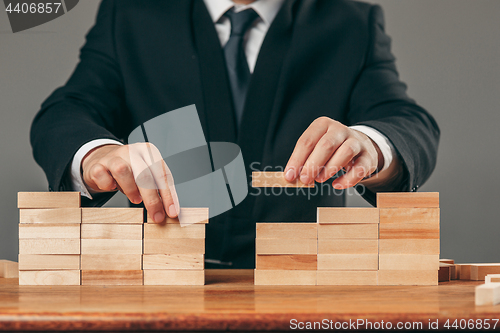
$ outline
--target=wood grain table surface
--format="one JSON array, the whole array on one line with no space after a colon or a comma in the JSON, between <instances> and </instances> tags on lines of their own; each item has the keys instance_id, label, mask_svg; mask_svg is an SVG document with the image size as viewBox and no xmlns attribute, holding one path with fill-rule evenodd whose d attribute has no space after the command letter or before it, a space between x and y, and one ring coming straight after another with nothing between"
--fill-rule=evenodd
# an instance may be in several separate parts
<instances>
[{"instance_id":1,"label":"wood grain table surface","mask_svg":"<svg viewBox=\"0 0 500 333\"><path fill-rule=\"evenodd\" d=\"M489 319L500 319L500 305L475 307L474 302L474 288L480 282L464 281L453 281L432 286L253 286L253 270L206 270L206 286L115 286L111 287L79 286L19 286L16 279L0 279L0 330L105 331L163 330L180 331L219 331L223 330L238 331L273 331L290 330L292 322L297 324L311 322L346 323L360 320L389 323L394 327L399 322L422 322L425 329L430 321L438 321L441 329L449 318L451 323L456 319L474 320Z\"/></svg>"}]
</instances>

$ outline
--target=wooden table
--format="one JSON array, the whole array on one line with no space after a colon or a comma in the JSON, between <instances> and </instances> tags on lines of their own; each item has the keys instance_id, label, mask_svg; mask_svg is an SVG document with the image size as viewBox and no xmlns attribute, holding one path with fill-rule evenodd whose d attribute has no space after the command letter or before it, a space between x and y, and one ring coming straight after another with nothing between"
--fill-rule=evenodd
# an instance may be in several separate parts
<instances>
[{"instance_id":1,"label":"wooden table","mask_svg":"<svg viewBox=\"0 0 500 333\"><path fill-rule=\"evenodd\" d=\"M492 325L500 316L500 305L474 307L474 288L479 282L453 281L432 287L342 286L337 287L315 286L253 286L253 270L206 270L206 286L198 287L155 287L151 286L123 287L92 287L88 286L56 287L19 286L16 279L0 279L0 330L92 330L96 331L151 330L231 330L236 331L289 330L293 319L299 322L320 322L324 320L329 324L354 322L358 319L380 324L396 326L398 322L421 322L424 329L430 321L438 321L441 329L449 318L452 325L455 319L488 319Z\"/></svg>"}]
</instances>

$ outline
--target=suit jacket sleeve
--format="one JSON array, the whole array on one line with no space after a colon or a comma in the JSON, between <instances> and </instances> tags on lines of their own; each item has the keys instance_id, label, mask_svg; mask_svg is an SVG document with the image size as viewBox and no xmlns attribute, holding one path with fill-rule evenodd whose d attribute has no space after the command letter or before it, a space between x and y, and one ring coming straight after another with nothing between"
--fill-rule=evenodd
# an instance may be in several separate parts
<instances>
[{"instance_id":1,"label":"suit jacket sleeve","mask_svg":"<svg viewBox=\"0 0 500 333\"><path fill-rule=\"evenodd\" d=\"M385 135L394 146L404 169L405 174L402 182L395 187L383 189L389 191L414 191L429 178L436 164L437 151L440 133L438 125L431 115L407 96L405 84L399 80L395 64L395 59L391 52L391 40L384 30L384 22L383 13L380 7L375 5L370 12L369 26L371 38L364 66L353 89L350 99L350 106L347 120L350 125L364 125L373 127ZM376 201L375 194L367 191L362 195L373 205Z\"/></svg>"},{"instance_id":2,"label":"suit jacket sleeve","mask_svg":"<svg viewBox=\"0 0 500 333\"><path fill-rule=\"evenodd\" d=\"M123 84L120 71L117 62L113 38L114 2L110 0L104 0L99 10L96 23L86 36L87 42L81 50L80 61L66 85L57 89L42 105L32 124L31 133L31 142L35 159L45 172L49 183L49 190L63 191L70 190L68 173L73 156L82 145L95 139L107 138L122 141L121 134L127 129L130 122L124 101ZM112 195L108 194L99 196L91 204L82 199L82 203L89 205L97 205L106 201Z\"/></svg>"}]
</instances>

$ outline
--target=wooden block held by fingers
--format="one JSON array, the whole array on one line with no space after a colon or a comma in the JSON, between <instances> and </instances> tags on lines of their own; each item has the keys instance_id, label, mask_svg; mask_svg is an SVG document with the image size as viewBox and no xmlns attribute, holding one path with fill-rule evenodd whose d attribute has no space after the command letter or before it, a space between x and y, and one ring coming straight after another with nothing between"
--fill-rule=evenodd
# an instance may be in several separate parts
<instances>
[{"instance_id":1,"label":"wooden block held by fingers","mask_svg":"<svg viewBox=\"0 0 500 333\"><path fill-rule=\"evenodd\" d=\"M316 239L317 237L317 223L256 223L256 238L263 238L284 239L288 238L299 239L305 238Z\"/></svg>"},{"instance_id":2,"label":"wooden block held by fingers","mask_svg":"<svg viewBox=\"0 0 500 333\"><path fill-rule=\"evenodd\" d=\"M19 271L19 285L34 285L43 286L41 285L53 286L57 285L59 286L80 285L80 270L60 270L58 271Z\"/></svg>"},{"instance_id":3,"label":"wooden block held by fingers","mask_svg":"<svg viewBox=\"0 0 500 333\"><path fill-rule=\"evenodd\" d=\"M439 255L420 255L406 254L402 255L394 254L379 254L379 270L439 270Z\"/></svg>"},{"instance_id":4,"label":"wooden block held by fingers","mask_svg":"<svg viewBox=\"0 0 500 333\"><path fill-rule=\"evenodd\" d=\"M252 172L252 187L302 187L313 188L315 183L309 184L305 184L301 182L299 178L292 182L288 182L284 177L284 172Z\"/></svg>"},{"instance_id":5,"label":"wooden block held by fingers","mask_svg":"<svg viewBox=\"0 0 500 333\"><path fill-rule=\"evenodd\" d=\"M143 285L143 270L125 270L121 271L117 270L82 270L82 275L81 284L89 286L100 286L104 285L108 286L115 285Z\"/></svg>"},{"instance_id":6,"label":"wooden block held by fingers","mask_svg":"<svg viewBox=\"0 0 500 333\"><path fill-rule=\"evenodd\" d=\"M111 239L81 239L81 248L82 254L142 254L142 240L133 240Z\"/></svg>"},{"instance_id":7,"label":"wooden block held by fingers","mask_svg":"<svg viewBox=\"0 0 500 333\"><path fill-rule=\"evenodd\" d=\"M142 270L142 254L81 254L81 269L89 271L98 270L117 270L121 271L132 270Z\"/></svg>"},{"instance_id":8,"label":"wooden block held by fingers","mask_svg":"<svg viewBox=\"0 0 500 333\"><path fill-rule=\"evenodd\" d=\"M418 271L410 270L378 270L378 285L434 285L438 285L438 270L416 270Z\"/></svg>"},{"instance_id":9,"label":"wooden block held by fingers","mask_svg":"<svg viewBox=\"0 0 500 333\"><path fill-rule=\"evenodd\" d=\"M135 240L142 240L143 236L142 225L123 224L81 224L81 239L112 239Z\"/></svg>"},{"instance_id":10,"label":"wooden block held by fingers","mask_svg":"<svg viewBox=\"0 0 500 333\"><path fill-rule=\"evenodd\" d=\"M86 223L93 224L111 224L115 223L120 224L143 224L144 220L144 210L141 208L82 208L82 224Z\"/></svg>"},{"instance_id":11,"label":"wooden block held by fingers","mask_svg":"<svg viewBox=\"0 0 500 333\"><path fill-rule=\"evenodd\" d=\"M438 280L440 282L449 282L451 279L452 274L451 270L451 266L455 267L453 265L444 263L439 263Z\"/></svg>"},{"instance_id":12,"label":"wooden block held by fingers","mask_svg":"<svg viewBox=\"0 0 500 333\"><path fill-rule=\"evenodd\" d=\"M389 223L379 225L379 238L382 239L440 239L440 232L439 223L428 222L430 223L407 223L401 224Z\"/></svg>"},{"instance_id":13,"label":"wooden block held by fingers","mask_svg":"<svg viewBox=\"0 0 500 333\"><path fill-rule=\"evenodd\" d=\"M500 283L500 274L488 274L485 278L485 283Z\"/></svg>"},{"instance_id":14,"label":"wooden block held by fingers","mask_svg":"<svg viewBox=\"0 0 500 333\"><path fill-rule=\"evenodd\" d=\"M380 208L439 208L439 192L411 192L405 193L399 192L397 193L377 193L377 207Z\"/></svg>"},{"instance_id":15,"label":"wooden block held by fingers","mask_svg":"<svg viewBox=\"0 0 500 333\"><path fill-rule=\"evenodd\" d=\"M317 285L378 285L378 271L337 271L317 270Z\"/></svg>"},{"instance_id":16,"label":"wooden block held by fingers","mask_svg":"<svg viewBox=\"0 0 500 333\"><path fill-rule=\"evenodd\" d=\"M440 239L379 239L379 253L382 254L440 254Z\"/></svg>"},{"instance_id":17,"label":"wooden block held by fingers","mask_svg":"<svg viewBox=\"0 0 500 333\"><path fill-rule=\"evenodd\" d=\"M378 239L379 232L378 225L370 223L368 224L318 224L318 239L324 239L322 238L331 239Z\"/></svg>"},{"instance_id":18,"label":"wooden block held by fingers","mask_svg":"<svg viewBox=\"0 0 500 333\"><path fill-rule=\"evenodd\" d=\"M167 216L166 215L165 220L158 224L179 224L182 222L183 225L194 224L198 223L199 224L207 224L209 221L209 208L181 208L180 213L178 217L173 219ZM155 223L148 214L147 217L147 223Z\"/></svg>"},{"instance_id":19,"label":"wooden block held by fingers","mask_svg":"<svg viewBox=\"0 0 500 333\"><path fill-rule=\"evenodd\" d=\"M19 254L80 254L80 239L19 239Z\"/></svg>"},{"instance_id":20,"label":"wooden block held by fingers","mask_svg":"<svg viewBox=\"0 0 500 333\"><path fill-rule=\"evenodd\" d=\"M317 207L317 222L320 224L334 224L339 223L343 224L350 223L370 223L379 224L379 209L375 208L356 208L334 207Z\"/></svg>"},{"instance_id":21,"label":"wooden block held by fingers","mask_svg":"<svg viewBox=\"0 0 500 333\"><path fill-rule=\"evenodd\" d=\"M309 255L256 255L256 269L261 270L317 270L317 255L313 254Z\"/></svg>"},{"instance_id":22,"label":"wooden block held by fingers","mask_svg":"<svg viewBox=\"0 0 500 333\"><path fill-rule=\"evenodd\" d=\"M80 239L80 224L19 224L19 239Z\"/></svg>"},{"instance_id":23,"label":"wooden block held by fingers","mask_svg":"<svg viewBox=\"0 0 500 333\"><path fill-rule=\"evenodd\" d=\"M278 239L256 238L256 254L317 254L317 239Z\"/></svg>"},{"instance_id":24,"label":"wooden block held by fingers","mask_svg":"<svg viewBox=\"0 0 500 333\"><path fill-rule=\"evenodd\" d=\"M500 304L500 283L490 283L477 286L475 290L475 305L479 306L486 305L494 306L495 305Z\"/></svg>"},{"instance_id":25,"label":"wooden block held by fingers","mask_svg":"<svg viewBox=\"0 0 500 333\"><path fill-rule=\"evenodd\" d=\"M56 208L54 209L20 209L20 223L23 224L27 223L30 224L46 223L53 224L81 224L81 208Z\"/></svg>"},{"instance_id":26,"label":"wooden block held by fingers","mask_svg":"<svg viewBox=\"0 0 500 333\"><path fill-rule=\"evenodd\" d=\"M149 223L144 225L144 239L165 239L163 240L174 238L183 238L187 239L192 238L205 238L205 224L195 224L184 226L179 225L181 224L157 224Z\"/></svg>"},{"instance_id":27,"label":"wooden block held by fingers","mask_svg":"<svg viewBox=\"0 0 500 333\"><path fill-rule=\"evenodd\" d=\"M18 192L18 208L23 209L35 209L40 208L44 209L51 208L80 208L80 192Z\"/></svg>"},{"instance_id":28,"label":"wooden block held by fingers","mask_svg":"<svg viewBox=\"0 0 500 333\"><path fill-rule=\"evenodd\" d=\"M144 254L143 257L143 270L204 270L204 254L154 254L148 255Z\"/></svg>"},{"instance_id":29,"label":"wooden block held by fingers","mask_svg":"<svg viewBox=\"0 0 500 333\"><path fill-rule=\"evenodd\" d=\"M380 210L380 224L391 223L401 224L404 223L439 223L440 219L440 208L384 208Z\"/></svg>"},{"instance_id":30,"label":"wooden block held by fingers","mask_svg":"<svg viewBox=\"0 0 500 333\"><path fill-rule=\"evenodd\" d=\"M440 263L455 264L455 261L452 259L440 259L439 261Z\"/></svg>"},{"instance_id":31,"label":"wooden block held by fingers","mask_svg":"<svg viewBox=\"0 0 500 333\"><path fill-rule=\"evenodd\" d=\"M144 285L151 285L149 286L158 285L196 285L200 286L205 284L205 270L144 270Z\"/></svg>"},{"instance_id":32,"label":"wooden block held by fingers","mask_svg":"<svg viewBox=\"0 0 500 333\"><path fill-rule=\"evenodd\" d=\"M487 275L490 274L500 274L500 263L486 263L484 264L471 264L470 269L470 279L473 280L477 281L484 280Z\"/></svg>"},{"instance_id":33,"label":"wooden block held by fingers","mask_svg":"<svg viewBox=\"0 0 500 333\"><path fill-rule=\"evenodd\" d=\"M378 254L318 254L318 270L338 270L353 271L358 270L365 271L378 270Z\"/></svg>"},{"instance_id":34,"label":"wooden block held by fingers","mask_svg":"<svg viewBox=\"0 0 500 333\"><path fill-rule=\"evenodd\" d=\"M166 240L162 239L144 239L144 250L143 254L205 254L205 239L198 239L192 238L188 239L176 238Z\"/></svg>"},{"instance_id":35,"label":"wooden block held by fingers","mask_svg":"<svg viewBox=\"0 0 500 333\"><path fill-rule=\"evenodd\" d=\"M333 239L318 239L318 254L378 254L379 248L378 240L371 239L367 240L363 240Z\"/></svg>"},{"instance_id":36,"label":"wooden block held by fingers","mask_svg":"<svg viewBox=\"0 0 500 333\"><path fill-rule=\"evenodd\" d=\"M64 254L60 255L50 255L28 254L19 254L19 270L32 270L36 271L49 270L80 270L80 255L68 255Z\"/></svg>"},{"instance_id":37,"label":"wooden block held by fingers","mask_svg":"<svg viewBox=\"0 0 500 333\"><path fill-rule=\"evenodd\" d=\"M18 278L19 276L19 267L18 263L13 261L7 260L0 260L0 278Z\"/></svg>"},{"instance_id":38,"label":"wooden block held by fingers","mask_svg":"<svg viewBox=\"0 0 500 333\"><path fill-rule=\"evenodd\" d=\"M256 269L254 272L254 284L257 285L316 285L316 270L260 270Z\"/></svg>"}]
</instances>

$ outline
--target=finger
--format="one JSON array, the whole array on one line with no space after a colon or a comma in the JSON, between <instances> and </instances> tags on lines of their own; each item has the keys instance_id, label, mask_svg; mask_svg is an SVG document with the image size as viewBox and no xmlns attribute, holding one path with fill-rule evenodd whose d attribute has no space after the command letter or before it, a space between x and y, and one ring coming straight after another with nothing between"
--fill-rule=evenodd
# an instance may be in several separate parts
<instances>
[{"instance_id":1,"label":"finger","mask_svg":"<svg viewBox=\"0 0 500 333\"><path fill-rule=\"evenodd\" d=\"M91 183L93 182L95 184L95 188L91 186L92 189L97 190L109 192L117 190L117 185L114 179L111 175L108 169L102 164L96 162L89 171ZM90 185L92 184L87 184Z\"/></svg>"},{"instance_id":2,"label":"finger","mask_svg":"<svg viewBox=\"0 0 500 333\"><path fill-rule=\"evenodd\" d=\"M157 223L161 223L165 218L165 209L152 173L150 168L146 164L144 161L140 162L139 161L135 161L137 167L143 170L135 178L141 197L150 217ZM144 165L139 165L141 163Z\"/></svg>"},{"instance_id":3,"label":"finger","mask_svg":"<svg viewBox=\"0 0 500 333\"><path fill-rule=\"evenodd\" d=\"M347 139L349 140L344 141L340 146L335 152L330 160L326 163L325 167L321 170L320 174L316 177L316 181L323 182L329 179L339 172L343 168L348 165L353 158L359 154L361 148L358 142L352 139Z\"/></svg>"},{"instance_id":4,"label":"finger","mask_svg":"<svg viewBox=\"0 0 500 333\"><path fill-rule=\"evenodd\" d=\"M301 136L297 142L293 152L289 160L285 169L285 179L290 182L295 180L299 176L300 172L306 161L318 142L327 131L328 127L324 124L319 124L316 121L311 124Z\"/></svg>"},{"instance_id":5,"label":"finger","mask_svg":"<svg viewBox=\"0 0 500 333\"><path fill-rule=\"evenodd\" d=\"M131 202L135 204L139 204L142 200L138 187L137 187L133 173L129 163L120 157L116 157L109 162L109 169L113 177L118 184L118 186L122 192L126 195Z\"/></svg>"},{"instance_id":6,"label":"finger","mask_svg":"<svg viewBox=\"0 0 500 333\"><path fill-rule=\"evenodd\" d=\"M180 211L178 198L175 190L174 181L173 177L170 170L163 160L154 164L151 168L152 174L154 178L166 211L169 217L173 218L177 217Z\"/></svg>"},{"instance_id":7,"label":"finger","mask_svg":"<svg viewBox=\"0 0 500 333\"><path fill-rule=\"evenodd\" d=\"M360 154L355 160L355 162L351 169L345 174L338 178L332 182L332 186L336 189L343 189L354 186L358 183L365 177L369 175L375 171L376 165L372 163L372 159L366 154Z\"/></svg>"}]
</instances>

